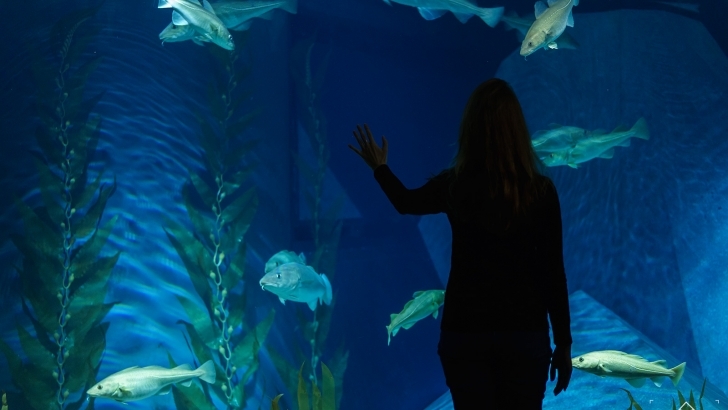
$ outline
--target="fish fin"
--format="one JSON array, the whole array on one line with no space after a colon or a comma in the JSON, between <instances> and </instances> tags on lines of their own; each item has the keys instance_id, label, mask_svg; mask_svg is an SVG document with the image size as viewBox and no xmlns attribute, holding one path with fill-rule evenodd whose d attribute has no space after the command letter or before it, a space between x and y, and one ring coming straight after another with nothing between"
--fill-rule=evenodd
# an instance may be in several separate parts
<instances>
[{"instance_id":1,"label":"fish fin","mask_svg":"<svg viewBox=\"0 0 728 410\"><path fill-rule=\"evenodd\" d=\"M653 377L649 379L658 387L661 387L662 385L662 377Z\"/></svg>"},{"instance_id":2,"label":"fish fin","mask_svg":"<svg viewBox=\"0 0 728 410\"><path fill-rule=\"evenodd\" d=\"M168 0L159 0L158 4L158 8L173 8L172 1Z\"/></svg>"},{"instance_id":3,"label":"fish fin","mask_svg":"<svg viewBox=\"0 0 728 410\"><path fill-rule=\"evenodd\" d=\"M553 42L548 43L547 46L548 49L554 50L558 49L558 45L557 43L552 41Z\"/></svg>"},{"instance_id":4,"label":"fish fin","mask_svg":"<svg viewBox=\"0 0 728 410\"><path fill-rule=\"evenodd\" d=\"M612 371L607 368L604 364L599 364L598 366L602 372L607 373L611 373Z\"/></svg>"},{"instance_id":5,"label":"fish fin","mask_svg":"<svg viewBox=\"0 0 728 410\"><path fill-rule=\"evenodd\" d=\"M172 21L174 25L181 26L185 26L189 24L189 22L179 13L175 10L172 14Z\"/></svg>"},{"instance_id":6,"label":"fish fin","mask_svg":"<svg viewBox=\"0 0 728 410\"><path fill-rule=\"evenodd\" d=\"M127 368L120 371L114 374L119 374L127 372L132 370L137 369L140 367L138 366L134 366Z\"/></svg>"},{"instance_id":7,"label":"fish fin","mask_svg":"<svg viewBox=\"0 0 728 410\"><path fill-rule=\"evenodd\" d=\"M208 0L202 0L202 7L209 12L213 14L215 14L215 12Z\"/></svg>"},{"instance_id":8,"label":"fish fin","mask_svg":"<svg viewBox=\"0 0 728 410\"><path fill-rule=\"evenodd\" d=\"M534 6L535 10L535 16L537 20L548 8L546 4L541 1L537 1Z\"/></svg>"},{"instance_id":9,"label":"fish fin","mask_svg":"<svg viewBox=\"0 0 728 410\"><path fill-rule=\"evenodd\" d=\"M436 309L432 315L434 319L437 319L439 312L439 307L437 310Z\"/></svg>"},{"instance_id":10,"label":"fish fin","mask_svg":"<svg viewBox=\"0 0 728 410\"><path fill-rule=\"evenodd\" d=\"M676 374L670 378L674 386L678 386L677 385L682 377L685 370L686 363L684 362L679 365L674 367L671 370Z\"/></svg>"},{"instance_id":11,"label":"fish fin","mask_svg":"<svg viewBox=\"0 0 728 410\"><path fill-rule=\"evenodd\" d=\"M297 14L298 0L290 0L281 5L280 9L292 14ZM301 259L305 264L305 255L304 257L302 252L299 256Z\"/></svg>"},{"instance_id":12,"label":"fish fin","mask_svg":"<svg viewBox=\"0 0 728 410\"><path fill-rule=\"evenodd\" d=\"M570 27L574 27L574 20L572 12L570 11L568 16L567 19L566 26Z\"/></svg>"},{"instance_id":13,"label":"fish fin","mask_svg":"<svg viewBox=\"0 0 728 410\"><path fill-rule=\"evenodd\" d=\"M568 166L575 169L578 169L578 164L571 162L570 163L569 161Z\"/></svg>"},{"instance_id":14,"label":"fish fin","mask_svg":"<svg viewBox=\"0 0 728 410\"><path fill-rule=\"evenodd\" d=\"M651 363L659 366L667 368L666 364L667 364L666 360L659 359L661 360L652 361Z\"/></svg>"},{"instance_id":15,"label":"fish fin","mask_svg":"<svg viewBox=\"0 0 728 410\"><path fill-rule=\"evenodd\" d=\"M408 329L409 329L417 322L408 322L404 324L401 327L407 330Z\"/></svg>"},{"instance_id":16,"label":"fish fin","mask_svg":"<svg viewBox=\"0 0 728 410\"><path fill-rule=\"evenodd\" d=\"M258 16L258 18L265 20L270 20L272 19L274 15L275 9L272 9Z\"/></svg>"},{"instance_id":17,"label":"fish fin","mask_svg":"<svg viewBox=\"0 0 728 410\"><path fill-rule=\"evenodd\" d=\"M392 321L393 322L396 318L398 315L396 314L391 314L390 317L390 321Z\"/></svg>"},{"instance_id":18,"label":"fish fin","mask_svg":"<svg viewBox=\"0 0 728 410\"><path fill-rule=\"evenodd\" d=\"M193 38L192 40L196 45L200 46L204 46L203 42L200 40L196 38Z\"/></svg>"},{"instance_id":19,"label":"fish fin","mask_svg":"<svg viewBox=\"0 0 728 410\"><path fill-rule=\"evenodd\" d=\"M318 298L307 303L307 304L312 311L315 311L316 308L318 303Z\"/></svg>"},{"instance_id":20,"label":"fish fin","mask_svg":"<svg viewBox=\"0 0 728 410\"><path fill-rule=\"evenodd\" d=\"M426 20L434 20L440 17L445 14L447 10L434 9L430 9L421 7L418 7L418 10L421 16Z\"/></svg>"},{"instance_id":21,"label":"fish fin","mask_svg":"<svg viewBox=\"0 0 728 410\"><path fill-rule=\"evenodd\" d=\"M638 379L625 379L629 384L636 388L640 388L641 387L645 384L646 380L645 378L640 378Z\"/></svg>"},{"instance_id":22,"label":"fish fin","mask_svg":"<svg viewBox=\"0 0 728 410\"><path fill-rule=\"evenodd\" d=\"M634 125L631 129L632 132L634 132L634 136L641 139L649 140L650 136L646 121L642 116Z\"/></svg>"},{"instance_id":23,"label":"fish fin","mask_svg":"<svg viewBox=\"0 0 728 410\"><path fill-rule=\"evenodd\" d=\"M478 15L489 27L494 27L500 22L504 12L504 7L497 7L495 8L483 8L479 11ZM459 20L464 23L466 21Z\"/></svg>"},{"instance_id":24,"label":"fish fin","mask_svg":"<svg viewBox=\"0 0 728 410\"><path fill-rule=\"evenodd\" d=\"M578 6L579 4L579 0L574 0L573 2L573 6Z\"/></svg>"},{"instance_id":25,"label":"fish fin","mask_svg":"<svg viewBox=\"0 0 728 410\"><path fill-rule=\"evenodd\" d=\"M172 369L175 370L191 371L193 370L191 366L188 364L182 364Z\"/></svg>"},{"instance_id":26,"label":"fish fin","mask_svg":"<svg viewBox=\"0 0 728 410\"><path fill-rule=\"evenodd\" d=\"M284 299L281 297L279 297L280 302L284 305L285 305L285 299Z\"/></svg>"},{"instance_id":27,"label":"fish fin","mask_svg":"<svg viewBox=\"0 0 728 410\"><path fill-rule=\"evenodd\" d=\"M387 345L389 346L391 341L391 333L389 329L389 326L386 326L387 331L388 335L388 341Z\"/></svg>"},{"instance_id":28,"label":"fish fin","mask_svg":"<svg viewBox=\"0 0 728 410\"><path fill-rule=\"evenodd\" d=\"M160 395L166 395L170 393L172 388L172 387L171 383L170 385L166 386L159 390L157 394Z\"/></svg>"},{"instance_id":29,"label":"fish fin","mask_svg":"<svg viewBox=\"0 0 728 410\"><path fill-rule=\"evenodd\" d=\"M424 291L416 291L415 293L414 291L413 298L417 298L418 297L424 293L426 292Z\"/></svg>"},{"instance_id":30,"label":"fish fin","mask_svg":"<svg viewBox=\"0 0 728 410\"><path fill-rule=\"evenodd\" d=\"M216 381L216 370L214 362L212 360L208 360L197 369L197 372L201 374L198 376L200 380L204 381L207 383L214 384Z\"/></svg>"},{"instance_id":31,"label":"fish fin","mask_svg":"<svg viewBox=\"0 0 728 410\"><path fill-rule=\"evenodd\" d=\"M393 329L391 333L392 333L392 336L396 336L396 333L397 335L399 329L401 328L398 326Z\"/></svg>"},{"instance_id":32,"label":"fish fin","mask_svg":"<svg viewBox=\"0 0 728 410\"><path fill-rule=\"evenodd\" d=\"M251 27L252 21L253 20L246 20L240 24L229 29L232 30L239 31L243 31L247 30Z\"/></svg>"},{"instance_id":33,"label":"fish fin","mask_svg":"<svg viewBox=\"0 0 728 410\"><path fill-rule=\"evenodd\" d=\"M329 305L331 304L333 297L332 288L330 282L325 274L321 273L320 277L324 283L325 288L325 292L323 296L323 300L322 300L324 304Z\"/></svg>"},{"instance_id":34,"label":"fish fin","mask_svg":"<svg viewBox=\"0 0 728 410\"><path fill-rule=\"evenodd\" d=\"M599 155L598 158L609 159L613 158L615 152L614 148L610 148Z\"/></svg>"},{"instance_id":35,"label":"fish fin","mask_svg":"<svg viewBox=\"0 0 728 410\"><path fill-rule=\"evenodd\" d=\"M572 36L565 32L558 38L558 40L557 41L561 49L577 49L579 48L579 44Z\"/></svg>"},{"instance_id":36,"label":"fish fin","mask_svg":"<svg viewBox=\"0 0 728 410\"><path fill-rule=\"evenodd\" d=\"M453 14L461 23L465 24L473 15L474 14L462 13L457 13L453 12Z\"/></svg>"}]
</instances>

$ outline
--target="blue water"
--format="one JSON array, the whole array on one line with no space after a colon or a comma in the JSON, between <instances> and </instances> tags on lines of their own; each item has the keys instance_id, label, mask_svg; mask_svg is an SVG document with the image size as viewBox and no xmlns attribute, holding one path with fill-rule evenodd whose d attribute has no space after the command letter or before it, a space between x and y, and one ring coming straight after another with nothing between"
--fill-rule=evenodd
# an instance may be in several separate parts
<instances>
[{"instance_id":1,"label":"blue water","mask_svg":"<svg viewBox=\"0 0 728 410\"><path fill-rule=\"evenodd\" d=\"M475 17L463 25L450 14L433 21L423 20L414 8L377 1L300 0L297 15L276 11L272 20L256 19L239 49L240 64L252 70L235 92L251 91L237 114L261 110L240 138L260 143L238 163L257 166L241 189L256 188L259 204L248 233L244 283L235 284L246 295L245 328L235 330L242 337L275 310L274 322L258 353L259 367L245 386L247 409L269 408L271 398L284 392L281 408L296 409L295 391L273 363L278 353L296 370L311 354L298 317L314 318L306 305L280 301L257 285L267 260L279 250L291 250L313 260L316 248L305 194L311 186L294 161L294 152L311 166L318 160L302 118L300 97L291 71L304 67L291 51L312 40L311 64L315 73L327 61L318 99L328 153L321 199L324 211L340 201L341 235L325 273L331 277L336 299L321 361L333 364L339 347L348 352L339 409L449 409L447 390L436 353L440 319L428 318L397 334L387 347L385 329L391 313L399 312L415 291L445 288L449 264L449 229L443 216L403 217L396 213L371 176L371 171L347 148L354 125L365 122L390 140L389 165L407 186L414 187L449 165L465 100L476 85L493 75L509 81L520 98L532 133L555 123L590 129L609 129L645 118L652 138L618 148L612 159L594 159L577 168L553 167L548 170L560 194L564 231L564 253L571 303L574 356L596 350L621 350L653 360L665 359L670 367L686 361L688 370L678 386L682 392L699 391L704 378L709 379L703 404L728 409L728 138L728 50L727 1L701 1L699 13L659 2L586 0L574 9L575 26L566 30L581 44L578 50L539 51L524 60L514 31L488 27ZM205 168L197 115L209 116L208 85L228 75L209 49L189 42L160 44L158 33L170 22L170 9L158 9L154 1L128 2L109 0L78 31L101 29L79 61L102 55L104 60L86 81L85 98L106 92L91 113L103 117L98 146L88 169L92 178L102 171L102 182L118 184L103 213L102 224L114 216L119 218L101 255L122 254L112 272L105 302L117 302L103 320L109 325L96 381L130 366L169 366L168 352L177 363L202 364L186 344L187 332L177 321L190 319L177 298L192 300L204 309L183 263L163 229L176 224L193 231L181 191L191 172ZM0 182L0 338L24 358L16 325L35 333L22 308L19 274L25 261L9 237L25 232L14 202L17 197L35 209L43 205L33 153L38 151L33 132L40 122L34 103L36 84L31 73L31 51L57 60L46 39L59 17L91 5L88 1L38 1L0 3ZM575 369L568 391L554 398L548 384L543 408L627 408L627 388L645 409L668 409L677 392L670 382L659 388L650 383L637 390L622 380L597 377ZM95 400L95 409L179 409L169 393L123 405L108 399ZM9 410L24 409L23 393L0 354L0 389L8 393ZM522 16L533 12L532 1L478 2L481 7L501 6ZM217 398L212 408L227 408Z\"/></svg>"}]
</instances>

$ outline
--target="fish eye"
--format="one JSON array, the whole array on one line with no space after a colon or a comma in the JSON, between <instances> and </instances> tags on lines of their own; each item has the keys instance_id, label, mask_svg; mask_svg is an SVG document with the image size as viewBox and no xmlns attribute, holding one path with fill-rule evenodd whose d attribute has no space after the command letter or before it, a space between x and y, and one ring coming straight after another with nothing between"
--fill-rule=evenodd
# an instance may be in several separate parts
<instances>
[{"instance_id":1,"label":"fish eye","mask_svg":"<svg viewBox=\"0 0 728 410\"><path fill-rule=\"evenodd\" d=\"M531 42L529 42L528 45L530 47L534 44Z\"/></svg>"},{"instance_id":2,"label":"fish eye","mask_svg":"<svg viewBox=\"0 0 728 410\"><path fill-rule=\"evenodd\" d=\"M281 278L281 274L279 272L277 275L278 280L279 279Z\"/></svg>"},{"instance_id":3,"label":"fish eye","mask_svg":"<svg viewBox=\"0 0 728 410\"><path fill-rule=\"evenodd\" d=\"M102 390L103 386L102 388L102 385L99 385L97 386L98 390Z\"/></svg>"},{"instance_id":4,"label":"fish eye","mask_svg":"<svg viewBox=\"0 0 728 410\"><path fill-rule=\"evenodd\" d=\"M580 357L579 360L579 362L583 362L584 361L583 357Z\"/></svg>"}]
</instances>

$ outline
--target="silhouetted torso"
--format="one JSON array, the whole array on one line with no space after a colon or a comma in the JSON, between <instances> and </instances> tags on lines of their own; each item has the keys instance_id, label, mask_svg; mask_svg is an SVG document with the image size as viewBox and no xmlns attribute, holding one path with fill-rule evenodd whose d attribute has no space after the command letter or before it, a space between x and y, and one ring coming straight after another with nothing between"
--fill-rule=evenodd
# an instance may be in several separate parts
<instances>
[{"instance_id":1,"label":"silhouetted torso","mask_svg":"<svg viewBox=\"0 0 728 410\"><path fill-rule=\"evenodd\" d=\"M452 228L452 253L450 274L447 286L441 328L448 331L474 333L496 330L548 330L548 315L550 315L556 345L571 344L568 296L563 260L561 216L557 192L552 182L547 180L545 192L522 214L512 219L507 229L502 215L504 207L501 202L489 199L477 178L460 177L454 184L448 170L433 178L420 188L408 190L385 164L376 168L374 175L383 190L399 213L419 215L446 212Z\"/></svg>"}]
</instances>

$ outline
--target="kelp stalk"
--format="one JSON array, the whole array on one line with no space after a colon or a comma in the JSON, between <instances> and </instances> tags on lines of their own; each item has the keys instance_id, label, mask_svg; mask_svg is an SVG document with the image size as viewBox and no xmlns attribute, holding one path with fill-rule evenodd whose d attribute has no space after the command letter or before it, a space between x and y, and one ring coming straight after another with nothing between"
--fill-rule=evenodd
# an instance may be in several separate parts
<instances>
[{"instance_id":1,"label":"kelp stalk","mask_svg":"<svg viewBox=\"0 0 728 410\"><path fill-rule=\"evenodd\" d=\"M66 347L67 339L66 326L70 317L68 310L70 302L70 287L75 278L71 270L72 249L74 238L71 223L71 219L76 211L72 204L72 195L71 190L75 180L71 174L71 161L75 153L73 149L69 149L68 127L72 124L66 118L65 104L68 94L65 88L65 75L70 66L66 62L66 57L75 32L79 25L89 18L80 19L69 31L60 52L61 59L56 81L59 97L56 109L59 119L59 123L56 129L58 133L58 139L63 147L61 167L62 172L61 177L63 181L62 206L64 210L65 221L61 223L63 242L62 258L63 260L62 285L57 295L61 308L58 320L58 329L54 335L54 340L57 345L56 362L57 368L53 375L58 385L56 397L58 405L62 409L65 401L69 394L68 389L64 390L65 377L64 364L69 355L69 351Z\"/></svg>"}]
</instances>

